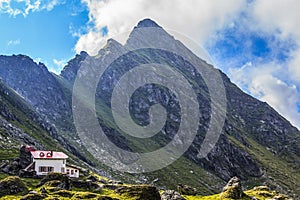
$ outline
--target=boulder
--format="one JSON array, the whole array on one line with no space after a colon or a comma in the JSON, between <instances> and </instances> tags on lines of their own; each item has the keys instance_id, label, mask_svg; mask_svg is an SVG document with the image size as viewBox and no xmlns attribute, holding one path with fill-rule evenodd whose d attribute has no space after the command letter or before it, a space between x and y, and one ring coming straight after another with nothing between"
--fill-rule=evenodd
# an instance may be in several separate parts
<instances>
[{"instance_id":1,"label":"boulder","mask_svg":"<svg viewBox=\"0 0 300 200\"><path fill-rule=\"evenodd\" d=\"M43 194L47 194L48 193L46 189L43 187L40 189L40 192Z\"/></svg>"},{"instance_id":2,"label":"boulder","mask_svg":"<svg viewBox=\"0 0 300 200\"><path fill-rule=\"evenodd\" d=\"M85 181L81 180L71 180L71 183L73 187L80 188L86 190L95 189L93 190L97 189L100 189L100 187L97 183L93 182L90 180Z\"/></svg>"},{"instance_id":3,"label":"boulder","mask_svg":"<svg viewBox=\"0 0 300 200\"><path fill-rule=\"evenodd\" d=\"M111 190L115 190L119 188L120 188L124 187L122 185L110 184L104 184L103 187L104 188Z\"/></svg>"},{"instance_id":4,"label":"boulder","mask_svg":"<svg viewBox=\"0 0 300 200\"><path fill-rule=\"evenodd\" d=\"M168 190L164 191L161 195L161 200L184 200L186 199L182 197L177 191L171 190Z\"/></svg>"},{"instance_id":5,"label":"boulder","mask_svg":"<svg viewBox=\"0 0 300 200\"><path fill-rule=\"evenodd\" d=\"M106 196L101 196L97 198L99 199L97 200L119 200L116 198L114 198Z\"/></svg>"},{"instance_id":6,"label":"boulder","mask_svg":"<svg viewBox=\"0 0 300 200\"><path fill-rule=\"evenodd\" d=\"M191 187L187 185L181 184L180 183L177 187L178 191L181 195L196 195L197 193L197 192L196 188Z\"/></svg>"},{"instance_id":7,"label":"boulder","mask_svg":"<svg viewBox=\"0 0 300 200\"><path fill-rule=\"evenodd\" d=\"M111 184L117 184L122 185L124 183L121 181L113 180L109 180L108 183Z\"/></svg>"},{"instance_id":8,"label":"boulder","mask_svg":"<svg viewBox=\"0 0 300 200\"><path fill-rule=\"evenodd\" d=\"M160 194L155 186L145 185L137 185L133 186L123 186L116 189L115 192L121 194L121 195L125 195L129 197L133 198L137 200L161 200Z\"/></svg>"},{"instance_id":9,"label":"boulder","mask_svg":"<svg viewBox=\"0 0 300 200\"><path fill-rule=\"evenodd\" d=\"M36 171L26 171L23 169L22 168L19 172L19 177L26 178L31 178L36 177Z\"/></svg>"},{"instance_id":10,"label":"boulder","mask_svg":"<svg viewBox=\"0 0 300 200\"><path fill-rule=\"evenodd\" d=\"M109 183L104 179L99 179L99 182L105 184Z\"/></svg>"},{"instance_id":11,"label":"boulder","mask_svg":"<svg viewBox=\"0 0 300 200\"><path fill-rule=\"evenodd\" d=\"M223 191L220 196L221 199L227 199L225 198L234 199L239 199L246 195L244 194L240 180L238 177L233 177L227 184L223 189Z\"/></svg>"},{"instance_id":12,"label":"boulder","mask_svg":"<svg viewBox=\"0 0 300 200\"><path fill-rule=\"evenodd\" d=\"M55 192L52 194L67 198L71 198L74 194L71 192L67 190L60 190Z\"/></svg>"},{"instance_id":13,"label":"boulder","mask_svg":"<svg viewBox=\"0 0 300 200\"><path fill-rule=\"evenodd\" d=\"M26 168L30 163L31 165L31 154L28 148L27 149L25 145L24 145L20 148L19 157L19 162L21 169L22 169Z\"/></svg>"},{"instance_id":14,"label":"boulder","mask_svg":"<svg viewBox=\"0 0 300 200\"><path fill-rule=\"evenodd\" d=\"M46 198L46 195L38 194L28 194L24 196L19 200L42 200Z\"/></svg>"},{"instance_id":15,"label":"boulder","mask_svg":"<svg viewBox=\"0 0 300 200\"><path fill-rule=\"evenodd\" d=\"M71 181L69 177L64 174L58 173L50 173L44 178L43 178L38 186L38 187L42 186L48 182L59 182L59 183L56 187L60 188L58 189L70 190L71 188Z\"/></svg>"},{"instance_id":16,"label":"boulder","mask_svg":"<svg viewBox=\"0 0 300 200\"><path fill-rule=\"evenodd\" d=\"M292 199L287 196L288 195L281 194L279 194L275 196L270 200L290 200Z\"/></svg>"},{"instance_id":17,"label":"boulder","mask_svg":"<svg viewBox=\"0 0 300 200\"><path fill-rule=\"evenodd\" d=\"M26 186L19 177L13 176L9 177L8 177L0 181L0 197L2 196L9 195L13 195L21 193L23 193L27 192L27 188Z\"/></svg>"},{"instance_id":18,"label":"boulder","mask_svg":"<svg viewBox=\"0 0 300 200\"><path fill-rule=\"evenodd\" d=\"M73 197L72 199L97 199L97 197L98 195L94 193L90 192L83 192L81 193L76 193Z\"/></svg>"},{"instance_id":19,"label":"boulder","mask_svg":"<svg viewBox=\"0 0 300 200\"><path fill-rule=\"evenodd\" d=\"M87 180L92 180L90 181L97 182L98 180L99 179L95 176L91 175L87 177Z\"/></svg>"},{"instance_id":20,"label":"boulder","mask_svg":"<svg viewBox=\"0 0 300 200\"><path fill-rule=\"evenodd\" d=\"M10 175L18 175L19 171L21 168L18 162L16 161L12 161L14 162L10 162L6 164L3 164L3 167L1 168L2 172L3 172Z\"/></svg>"}]
</instances>

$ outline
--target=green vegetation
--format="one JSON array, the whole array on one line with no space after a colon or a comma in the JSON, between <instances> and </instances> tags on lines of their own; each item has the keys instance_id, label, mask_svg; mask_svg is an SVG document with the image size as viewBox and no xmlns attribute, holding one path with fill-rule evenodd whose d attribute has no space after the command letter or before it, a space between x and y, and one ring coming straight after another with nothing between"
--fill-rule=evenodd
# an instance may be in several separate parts
<instances>
[{"instance_id":1,"label":"green vegetation","mask_svg":"<svg viewBox=\"0 0 300 200\"><path fill-rule=\"evenodd\" d=\"M14 176L10 176L5 178L0 181L0 197L12 194L26 194L28 191L28 189L24 182L18 177Z\"/></svg>"},{"instance_id":2,"label":"green vegetation","mask_svg":"<svg viewBox=\"0 0 300 200\"><path fill-rule=\"evenodd\" d=\"M20 200L31 199L57 199L61 200L68 199L96 199L111 200L109 199L118 200L156 200L160 198L157 190L155 187L147 185L114 184L104 184L98 181L92 182L98 186L98 189L86 187L85 189L81 188L72 187L69 189L64 189L61 184L68 180L71 183L78 180L68 178L60 174L54 173L42 179L21 178L13 176L5 177L2 173L0 176L5 178L0 181L0 186L1 187L0 195L2 194L1 200L12 199ZM289 200L288 196L276 192L271 190L265 186L260 186L244 192L244 196L239 200L250 200L254 197L258 200L269 200L273 198L276 199ZM234 199L224 197L224 193L205 196L192 196L182 195L187 200L232 200ZM100 179L110 181L104 177L100 177L94 174L90 174L97 178L102 178ZM89 176L81 177L81 180L87 180ZM57 180L57 184L53 184L55 180ZM88 186L88 181L84 183Z\"/></svg>"},{"instance_id":3,"label":"green vegetation","mask_svg":"<svg viewBox=\"0 0 300 200\"><path fill-rule=\"evenodd\" d=\"M259 186L261 187L256 187L250 190L244 192L245 194L245 196L241 198L238 199L241 200L252 200L254 196L257 200L269 200L273 198L276 199L285 200L289 200L289 197L285 195L281 194L276 193L278 192L272 191L267 187L263 186ZM206 196L183 196L188 200L232 200L234 199L228 198L222 198L222 194L214 194L216 195Z\"/></svg>"},{"instance_id":4,"label":"green vegetation","mask_svg":"<svg viewBox=\"0 0 300 200\"><path fill-rule=\"evenodd\" d=\"M294 192L292 193L300 194L300 169L295 168L291 167L293 163L287 162L288 157L283 156L279 156L270 151L265 147L260 144L253 139L249 137L245 137L246 141L250 144L249 148L243 145L232 136L228 136L232 142L249 152L252 157L256 159L258 163L262 168L268 176L266 176L259 178L254 178L250 179L244 184L248 186L248 188L258 185L262 182L265 182L269 186L274 189L278 189L279 184L282 190L288 191L290 190Z\"/></svg>"},{"instance_id":5,"label":"green vegetation","mask_svg":"<svg viewBox=\"0 0 300 200\"><path fill-rule=\"evenodd\" d=\"M172 164L160 170L146 174L153 180L158 178L157 186L164 188L167 186L168 189L176 190L179 183L190 185L196 188L199 193L206 195L213 194L219 192L219 189L223 187L226 183L221 179L199 167L195 164L190 162L187 158L183 157L177 160ZM180 182L176 179L173 177L180 177ZM215 187L208 187L209 184Z\"/></svg>"}]
</instances>

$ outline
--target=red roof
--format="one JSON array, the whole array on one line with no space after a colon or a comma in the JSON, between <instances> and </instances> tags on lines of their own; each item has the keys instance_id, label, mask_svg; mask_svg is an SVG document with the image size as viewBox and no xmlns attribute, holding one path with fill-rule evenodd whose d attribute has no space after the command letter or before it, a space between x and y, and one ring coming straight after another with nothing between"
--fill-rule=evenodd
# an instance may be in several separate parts
<instances>
[{"instance_id":1,"label":"red roof","mask_svg":"<svg viewBox=\"0 0 300 200\"><path fill-rule=\"evenodd\" d=\"M27 151L35 151L34 147L32 147L28 145L26 145L25 148Z\"/></svg>"},{"instance_id":2,"label":"red roof","mask_svg":"<svg viewBox=\"0 0 300 200\"><path fill-rule=\"evenodd\" d=\"M36 159L67 159L68 157L67 155L62 152L48 151L31 151L31 155Z\"/></svg>"}]
</instances>

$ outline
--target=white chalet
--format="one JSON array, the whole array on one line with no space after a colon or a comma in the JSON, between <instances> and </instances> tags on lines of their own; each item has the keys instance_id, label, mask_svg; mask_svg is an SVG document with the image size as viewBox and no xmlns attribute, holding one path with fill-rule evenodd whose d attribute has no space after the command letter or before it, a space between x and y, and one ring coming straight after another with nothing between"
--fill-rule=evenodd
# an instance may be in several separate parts
<instances>
[{"instance_id":1,"label":"white chalet","mask_svg":"<svg viewBox=\"0 0 300 200\"><path fill-rule=\"evenodd\" d=\"M46 175L51 172L54 172L66 174L70 177L78 178L79 176L79 168L78 168L74 166L67 165L67 160L68 156L64 153L63 152L47 151L40 151L36 150L31 147L27 147L27 150L30 151L32 163L27 167L26 166L25 170L30 171L35 171L37 176L41 176Z\"/></svg>"}]
</instances>

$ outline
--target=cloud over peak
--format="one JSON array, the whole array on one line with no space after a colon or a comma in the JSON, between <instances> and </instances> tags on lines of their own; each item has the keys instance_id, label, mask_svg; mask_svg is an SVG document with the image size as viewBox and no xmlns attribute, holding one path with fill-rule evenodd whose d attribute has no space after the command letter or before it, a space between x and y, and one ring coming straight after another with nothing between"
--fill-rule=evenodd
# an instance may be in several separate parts
<instances>
[{"instance_id":1,"label":"cloud over peak","mask_svg":"<svg viewBox=\"0 0 300 200\"><path fill-rule=\"evenodd\" d=\"M191 0L187 1L177 0L167 1L155 0L151 1L147 0L125 0L110 0L106 1L96 0L82 0L88 4L90 20L94 25L87 34L81 36L75 48L77 53L83 50L90 52L90 54L95 55L101 47L105 44L107 39L122 34L128 35L137 22L145 18L150 18L157 22L166 29L171 29L188 36L201 43L203 43L208 36L213 33L216 29L220 28L230 20L244 5L246 1L240 0L216 1L218 0L207 1ZM107 26L108 32L104 37L101 33L102 28Z\"/></svg>"}]
</instances>

